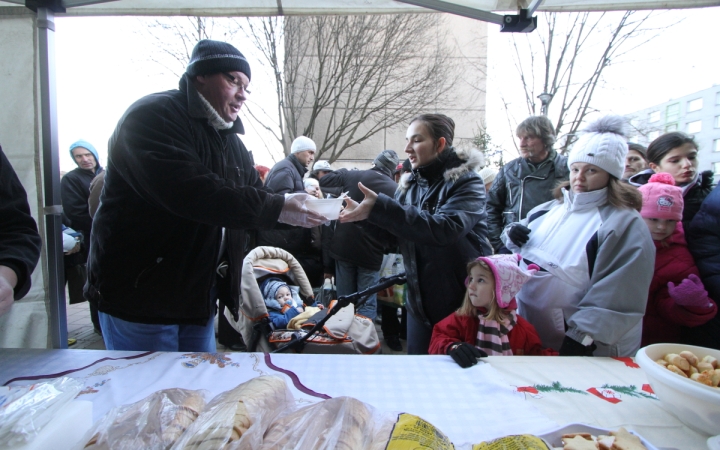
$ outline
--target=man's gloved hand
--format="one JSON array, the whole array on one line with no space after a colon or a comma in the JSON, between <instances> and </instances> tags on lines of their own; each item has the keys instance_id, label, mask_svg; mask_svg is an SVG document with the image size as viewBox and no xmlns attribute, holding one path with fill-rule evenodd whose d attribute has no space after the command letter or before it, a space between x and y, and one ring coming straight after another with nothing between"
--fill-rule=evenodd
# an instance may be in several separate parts
<instances>
[{"instance_id":1,"label":"man's gloved hand","mask_svg":"<svg viewBox=\"0 0 720 450\"><path fill-rule=\"evenodd\" d=\"M463 342L459 342L453 344L448 347L447 354L451 356L455 362L463 368L467 368L477 364L477 359L481 357L488 357L487 353L470 344Z\"/></svg>"},{"instance_id":2,"label":"man's gloved hand","mask_svg":"<svg viewBox=\"0 0 720 450\"><path fill-rule=\"evenodd\" d=\"M520 247L524 245L528 241L531 230L527 227L520 224L514 224L510 229L507 234L510 239L516 246Z\"/></svg>"},{"instance_id":3,"label":"man's gloved hand","mask_svg":"<svg viewBox=\"0 0 720 450\"><path fill-rule=\"evenodd\" d=\"M306 193L292 193L290 194L285 194L285 202L279 217L278 221L286 224L310 228L321 225L329 220L320 214L307 208L305 202L314 197Z\"/></svg>"},{"instance_id":4,"label":"man's gloved hand","mask_svg":"<svg viewBox=\"0 0 720 450\"><path fill-rule=\"evenodd\" d=\"M559 350L559 356L593 356L593 352L597 347L595 343L585 346L571 338L566 335Z\"/></svg>"},{"instance_id":5,"label":"man's gloved hand","mask_svg":"<svg viewBox=\"0 0 720 450\"><path fill-rule=\"evenodd\" d=\"M684 279L677 287L672 281L667 283L669 295L675 300L675 303L682 306L699 307L712 307L712 303L708 300L708 292L706 291L702 282L697 275L691 274L688 278Z\"/></svg>"}]
</instances>

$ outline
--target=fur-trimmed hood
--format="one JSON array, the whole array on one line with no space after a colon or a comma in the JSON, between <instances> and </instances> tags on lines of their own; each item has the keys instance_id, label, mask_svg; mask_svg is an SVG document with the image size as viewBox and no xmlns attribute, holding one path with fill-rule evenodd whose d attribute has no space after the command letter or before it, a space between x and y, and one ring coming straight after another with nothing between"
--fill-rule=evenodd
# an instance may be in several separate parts
<instances>
[{"instance_id":1,"label":"fur-trimmed hood","mask_svg":"<svg viewBox=\"0 0 720 450\"><path fill-rule=\"evenodd\" d=\"M468 173L473 172L475 173L482 168L484 161L484 155L478 150L474 148L466 149L459 149L450 147L441 153L438 157L426 166L420 167L402 175L399 184L399 189L403 191L407 191L411 181L419 177L427 179L434 179L435 175L441 173L446 182L454 182Z\"/></svg>"}]
</instances>

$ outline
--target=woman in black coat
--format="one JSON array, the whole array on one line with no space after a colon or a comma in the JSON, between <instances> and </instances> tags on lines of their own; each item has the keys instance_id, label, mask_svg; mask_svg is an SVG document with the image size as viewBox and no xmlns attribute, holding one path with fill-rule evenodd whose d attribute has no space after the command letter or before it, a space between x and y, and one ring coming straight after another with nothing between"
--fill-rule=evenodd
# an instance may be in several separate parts
<instances>
[{"instance_id":1,"label":"woman in black coat","mask_svg":"<svg viewBox=\"0 0 720 450\"><path fill-rule=\"evenodd\" d=\"M408 281L408 327L407 334L409 354L427 354L433 326L460 307L465 291L466 264L469 260L492 253L488 239L485 189L482 180L476 172L482 165L482 154L478 151L460 152L453 149L454 123L449 117L439 114L420 115L411 121L406 136L407 143L405 151L412 166L412 172L402 176L394 198L379 194L359 185L366 197L359 205L351 200L340 218L341 222L367 221L374 229L382 229L387 242L397 241L402 254Z\"/></svg>"}]
</instances>

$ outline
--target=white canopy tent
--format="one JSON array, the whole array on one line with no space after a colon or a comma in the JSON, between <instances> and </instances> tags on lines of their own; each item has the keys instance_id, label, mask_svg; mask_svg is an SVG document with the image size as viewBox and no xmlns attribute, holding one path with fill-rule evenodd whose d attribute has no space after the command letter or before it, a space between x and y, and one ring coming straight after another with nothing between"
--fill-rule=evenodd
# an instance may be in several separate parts
<instances>
[{"instance_id":1,"label":"white canopy tent","mask_svg":"<svg viewBox=\"0 0 720 450\"><path fill-rule=\"evenodd\" d=\"M25 299L17 303L10 313L0 318L0 347L38 347L67 348L67 338L61 230L61 217L55 81L54 17L59 16L250 16L418 13L441 11L508 26L508 31L530 31L535 28L528 25L535 11L591 11L690 8L720 5L719 0L454 0L118 0L0 0L0 59L2 63L3 81L0 85L0 96L3 100L0 124L0 143L16 170L27 191L32 212L36 218L45 243L41 260L33 276L33 288Z\"/></svg>"}]
</instances>

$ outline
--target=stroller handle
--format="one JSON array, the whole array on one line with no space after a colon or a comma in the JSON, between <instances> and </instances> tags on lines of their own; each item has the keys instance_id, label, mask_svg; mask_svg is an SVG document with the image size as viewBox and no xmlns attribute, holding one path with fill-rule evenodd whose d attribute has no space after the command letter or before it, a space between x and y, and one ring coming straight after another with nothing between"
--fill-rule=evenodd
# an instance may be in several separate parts
<instances>
[{"instance_id":1,"label":"stroller handle","mask_svg":"<svg viewBox=\"0 0 720 450\"><path fill-rule=\"evenodd\" d=\"M303 343L309 339L313 334L322 329L327 320L335 314L341 309L352 303L357 306L363 305L367 297L391 286L404 284L408 281L405 272L399 274L381 278L378 283L359 292L345 296L341 296L337 299L337 303L328 311L327 315L315 324L306 334L301 337L297 337L297 333L293 333L293 339L289 342L273 351L271 353L278 353L290 348L295 347L302 349Z\"/></svg>"}]
</instances>

